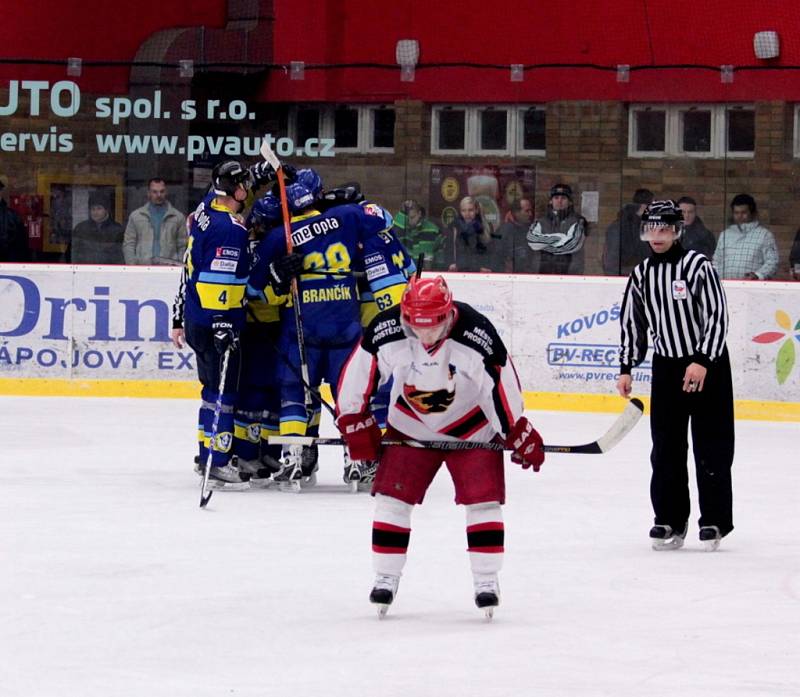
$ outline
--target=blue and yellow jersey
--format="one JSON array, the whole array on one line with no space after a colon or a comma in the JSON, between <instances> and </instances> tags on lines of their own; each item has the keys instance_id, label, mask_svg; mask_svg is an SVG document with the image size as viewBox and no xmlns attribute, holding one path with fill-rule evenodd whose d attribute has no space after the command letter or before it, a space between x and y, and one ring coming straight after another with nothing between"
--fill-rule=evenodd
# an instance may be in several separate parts
<instances>
[{"instance_id":1,"label":"blue and yellow jersey","mask_svg":"<svg viewBox=\"0 0 800 697\"><path fill-rule=\"evenodd\" d=\"M390 226L378 234L384 245L379 245L381 258L377 265L372 266L372 270L359 277L361 327L366 327L379 312L399 304L408 279L416 272L416 266L412 258L394 232L391 215L386 210L381 208ZM362 207L376 207L371 203L362 203Z\"/></svg>"},{"instance_id":2,"label":"blue and yellow jersey","mask_svg":"<svg viewBox=\"0 0 800 697\"><path fill-rule=\"evenodd\" d=\"M394 263L387 253L387 245L381 234L387 232L387 221L380 206L363 207L357 204L343 204L322 213L313 209L291 219L293 250L304 255L304 272L300 275L298 287L306 342L343 345L356 339L361 333L358 287L353 272L363 271L371 292L392 295L394 285L402 285L406 282L401 272L393 273ZM268 286L268 264L286 254L285 236L277 228L268 234L256 249L257 260L251 272L250 292L262 291ZM292 312L288 303L284 312Z\"/></svg>"},{"instance_id":3,"label":"blue and yellow jersey","mask_svg":"<svg viewBox=\"0 0 800 697\"><path fill-rule=\"evenodd\" d=\"M215 315L224 314L239 329L244 323L245 317L244 302L249 269L248 233L244 225L232 211L218 204L213 195L208 195L192 215L185 261L187 274L185 316L187 320L209 327Z\"/></svg>"},{"instance_id":4,"label":"blue and yellow jersey","mask_svg":"<svg viewBox=\"0 0 800 697\"><path fill-rule=\"evenodd\" d=\"M247 304L247 313L246 322L251 323L274 323L280 321L280 310L276 297L271 292L269 298L263 290L259 291L253 287L249 282L246 288ZM262 240L252 239L249 243L251 267L255 265L258 259L257 249ZM271 234L283 234L283 228L274 228Z\"/></svg>"}]
</instances>

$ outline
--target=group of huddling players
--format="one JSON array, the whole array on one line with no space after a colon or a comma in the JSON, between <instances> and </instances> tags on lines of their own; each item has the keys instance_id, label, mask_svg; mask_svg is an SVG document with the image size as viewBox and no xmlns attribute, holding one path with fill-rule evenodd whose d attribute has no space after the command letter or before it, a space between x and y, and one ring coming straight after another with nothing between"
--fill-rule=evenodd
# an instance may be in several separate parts
<instances>
[{"instance_id":1,"label":"group of huddling players","mask_svg":"<svg viewBox=\"0 0 800 697\"><path fill-rule=\"evenodd\" d=\"M270 446L269 436L318 436L322 405L319 389L324 380L335 398L341 368L361 336L362 328L381 310L397 304L415 265L392 231L392 217L383 207L367 202L356 183L325 191L317 171L285 166L287 205L293 228L293 245L302 249L288 253L280 198L274 170L265 162L246 169L231 160L214 167L211 190L187 221L189 236L185 267L173 308L173 337L177 344L186 341L196 353L199 376L203 386L198 425L199 450L196 469L201 474L210 454L210 485L232 489L275 484L281 490L294 490L315 484L318 459L317 446ZM375 461L352 461L345 451L343 479L354 488L366 489L374 478ZM213 441L212 428L221 375L221 357L229 349L221 407ZM384 426L389 383L372 400L372 410ZM300 277L301 338L289 287L294 277ZM257 198L252 194L267 189Z\"/></svg>"}]
</instances>

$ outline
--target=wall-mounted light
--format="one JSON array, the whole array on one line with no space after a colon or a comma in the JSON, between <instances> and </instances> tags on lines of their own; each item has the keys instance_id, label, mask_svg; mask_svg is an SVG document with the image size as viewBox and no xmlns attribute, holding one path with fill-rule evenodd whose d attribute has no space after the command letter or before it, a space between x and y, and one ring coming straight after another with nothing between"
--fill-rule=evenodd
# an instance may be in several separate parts
<instances>
[{"instance_id":1,"label":"wall-mounted light","mask_svg":"<svg viewBox=\"0 0 800 697\"><path fill-rule=\"evenodd\" d=\"M630 64L618 64L616 72L616 81L619 83L628 83L630 79Z\"/></svg>"},{"instance_id":2,"label":"wall-mounted light","mask_svg":"<svg viewBox=\"0 0 800 697\"><path fill-rule=\"evenodd\" d=\"M419 44L417 40L409 39L402 39L397 42L396 49L396 60L401 69L401 73L400 80L406 82L413 82L415 78L415 68L419 59Z\"/></svg>"},{"instance_id":3,"label":"wall-mounted light","mask_svg":"<svg viewBox=\"0 0 800 697\"><path fill-rule=\"evenodd\" d=\"M194 61L191 59L184 59L179 61L179 73L180 77L185 78L192 78L194 75Z\"/></svg>"},{"instance_id":4,"label":"wall-mounted light","mask_svg":"<svg viewBox=\"0 0 800 697\"><path fill-rule=\"evenodd\" d=\"M524 81L524 64L511 64L510 69L511 67L510 80L513 82L520 82Z\"/></svg>"},{"instance_id":5,"label":"wall-mounted light","mask_svg":"<svg viewBox=\"0 0 800 697\"><path fill-rule=\"evenodd\" d=\"M304 80L304 69L305 65L304 61L291 61L289 69L289 76L290 80L297 80L301 81Z\"/></svg>"},{"instance_id":6,"label":"wall-mounted light","mask_svg":"<svg viewBox=\"0 0 800 697\"><path fill-rule=\"evenodd\" d=\"M82 59L77 57L71 57L67 59L67 65L66 72L68 76L76 77L81 76L82 72Z\"/></svg>"},{"instance_id":7,"label":"wall-mounted light","mask_svg":"<svg viewBox=\"0 0 800 697\"><path fill-rule=\"evenodd\" d=\"M755 33L753 41L755 54L757 58L762 60L777 58L780 53L780 43L778 34L774 31L761 31Z\"/></svg>"},{"instance_id":8,"label":"wall-mounted light","mask_svg":"<svg viewBox=\"0 0 800 697\"><path fill-rule=\"evenodd\" d=\"M726 84L730 84L734 82L734 66L730 65L720 65L720 75L721 83Z\"/></svg>"}]
</instances>

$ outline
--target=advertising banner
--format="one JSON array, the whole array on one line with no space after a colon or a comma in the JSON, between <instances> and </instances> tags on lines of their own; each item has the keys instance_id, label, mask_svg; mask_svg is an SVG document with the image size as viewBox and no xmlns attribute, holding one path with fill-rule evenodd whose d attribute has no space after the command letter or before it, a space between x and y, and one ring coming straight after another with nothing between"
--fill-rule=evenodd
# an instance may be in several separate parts
<instances>
[{"instance_id":1,"label":"advertising banner","mask_svg":"<svg viewBox=\"0 0 800 697\"><path fill-rule=\"evenodd\" d=\"M71 380L174 381L196 382L196 367L191 349L175 350L170 341L171 309L181 269L172 267L110 267L0 264L0 380L36 378ZM511 351L525 392L614 395L618 368L619 314L625 278L463 274L445 274L457 299L471 304L493 321ZM724 282L731 320L728 339L736 399L800 403L800 296L796 283ZM634 389L637 395L649 395L650 353L646 361L634 370Z\"/></svg>"}]
</instances>

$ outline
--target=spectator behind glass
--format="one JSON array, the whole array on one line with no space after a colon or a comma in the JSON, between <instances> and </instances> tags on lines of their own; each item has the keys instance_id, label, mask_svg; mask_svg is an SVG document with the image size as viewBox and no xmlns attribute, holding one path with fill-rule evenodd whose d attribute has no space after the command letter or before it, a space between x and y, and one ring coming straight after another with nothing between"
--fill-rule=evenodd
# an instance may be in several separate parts
<instances>
[{"instance_id":1,"label":"spectator behind glass","mask_svg":"<svg viewBox=\"0 0 800 697\"><path fill-rule=\"evenodd\" d=\"M705 226L702 220L697 214L696 210L697 204L693 197L685 196L679 199L677 203L683 213L684 222L682 235L680 241L682 247L687 250L692 250L702 253L710 260L712 259L716 248L716 240L713 234Z\"/></svg>"},{"instance_id":2,"label":"spectator behind glass","mask_svg":"<svg viewBox=\"0 0 800 697\"><path fill-rule=\"evenodd\" d=\"M29 260L28 236L27 230L16 212L9 207L5 198L7 180L6 176L0 176L0 262L25 262Z\"/></svg>"},{"instance_id":3,"label":"spectator behind glass","mask_svg":"<svg viewBox=\"0 0 800 697\"><path fill-rule=\"evenodd\" d=\"M625 204L619 213L616 220L607 228L603 256L603 267L605 275L629 275L633 268L650 255L650 248L648 244L640 239L641 216L648 204L654 200L654 194L647 189L638 189L634 194L632 203Z\"/></svg>"},{"instance_id":4,"label":"spectator behind glass","mask_svg":"<svg viewBox=\"0 0 800 697\"><path fill-rule=\"evenodd\" d=\"M449 227L449 231L445 253L445 258L449 271L490 272L491 259L489 253L491 242L492 226L484 218L479 204L473 196L466 196L461 201L459 207L459 213Z\"/></svg>"},{"instance_id":5,"label":"spectator behind glass","mask_svg":"<svg viewBox=\"0 0 800 697\"><path fill-rule=\"evenodd\" d=\"M104 192L94 191L89 195L89 219L81 222L73 230L68 258L75 264L124 264L122 249L124 232L121 224L113 220L110 216L110 200Z\"/></svg>"},{"instance_id":6,"label":"spectator behind glass","mask_svg":"<svg viewBox=\"0 0 800 697\"><path fill-rule=\"evenodd\" d=\"M789 258L790 276L794 281L800 281L800 229L798 229L791 249Z\"/></svg>"},{"instance_id":7,"label":"spectator behind glass","mask_svg":"<svg viewBox=\"0 0 800 697\"><path fill-rule=\"evenodd\" d=\"M583 246L587 232L587 222L583 217L575 213L573 204L571 187L565 184L556 184L550 190L549 202L545 216L532 225L527 236L527 241L531 249L541 253L538 273L543 274L582 274L584 270Z\"/></svg>"},{"instance_id":8,"label":"spectator behind glass","mask_svg":"<svg viewBox=\"0 0 800 697\"><path fill-rule=\"evenodd\" d=\"M396 234L414 260L416 261L420 254L424 254L426 268L437 269L442 267L446 237L435 222L425 217L426 211L416 200L411 199L404 202L401 209L394 218L394 226Z\"/></svg>"},{"instance_id":9,"label":"spectator behind glass","mask_svg":"<svg viewBox=\"0 0 800 697\"><path fill-rule=\"evenodd\" d=\"M510 203L510 219L503 223L492 236L493 240L492 269L497 272L516 273L533 273L537 272L536 263L536 258L527 243L526 236L533 218L533 205L530 199L523 198Z\"/></svg>"},{"instance_id":10,"label":"spectator behind glass","mask_svg":"<svg viewBox=\"0 0 800 697\"><path fill-rule=\"evenodd\" d=\"M738 194L732 200L730 205L734 223L721 233L712 263L722 279L734 279L765 280L772 278L777 272L779 261L777 246L774 237L770 231L759 223L756 203L753 197L748 194Z\"/></svg>"},{"instance_id":11,"label":"spectator behind glass","mask_svg":"<svg viewBox=\"0 0 800 697\"><path fill-rule=\"evenodd\" d=\"M186 245L185 215L170 204L167 198L167 188L164 180L156 177L148 180L148 203L131 212L124 235L123 250L125 263L131 265L181 265Z\"/></svg>"}]
</instances>

